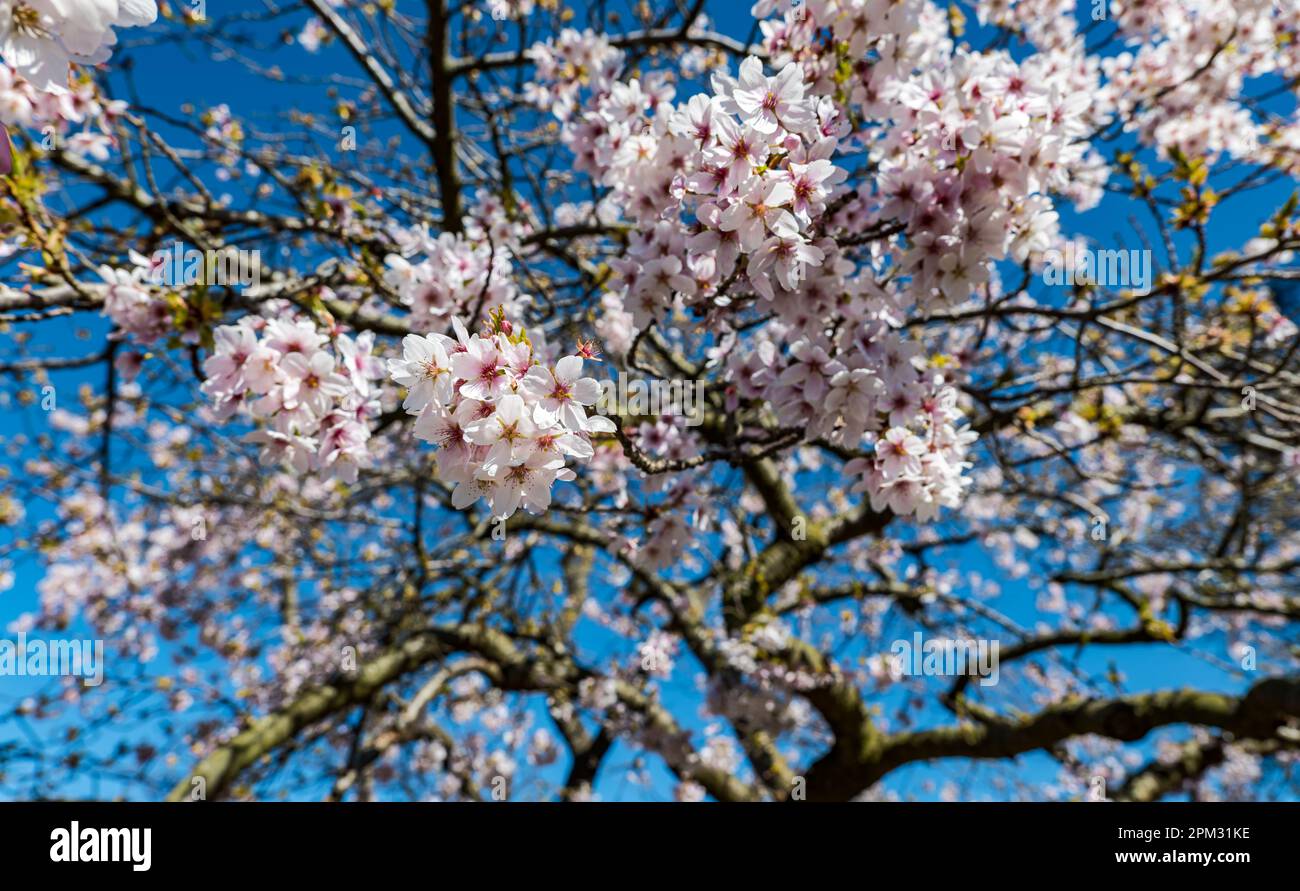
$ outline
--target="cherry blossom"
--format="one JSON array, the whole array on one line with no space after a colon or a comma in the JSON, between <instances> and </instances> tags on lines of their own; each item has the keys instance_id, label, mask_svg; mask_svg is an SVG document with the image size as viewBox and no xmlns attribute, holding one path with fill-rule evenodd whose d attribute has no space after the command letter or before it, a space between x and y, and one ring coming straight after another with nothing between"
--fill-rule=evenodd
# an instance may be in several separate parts
<instances>
[{"instance_id":1,"label":"cherry blossom","mask_svg":"<svg viewBox=\"0 0 1300 891\"><path fill-rule=\"evenodd\" d=\"M0 124L15 138L0 219L0 338L0 405L22 419L3 440L14 465L0 499L0 589L41 576L13 628L89 628L116 647L123 693L95 701L70 684L11 708L26 726L66 731L74 707L101 734L168 713L165 758L62 738L49 763L83 759L129 795L208 775L212 797L264 797L318 787L331 797L476 798L494 781L569 801L625 793L689 799L788 800L796 776L814 799L956 796L949 780L979 759L1005 796L1080 798L1097 776L1117 798L1190 792L1202 798L1266 796L1295 760L1279 732L1295 720L1294 689L1300 452L1295 264L1300 225L1288 180L1300 176L1300 11L1264 0L1116 0L1096 10L1058 0L760 0L751 11L650 0L632 12L507 0L445 5L314 3L241 22L236 55L182 8L154 41L115 41L156 14L149 0L26 0L0 5ZM127 109L111 63L173 43L213 52L265 79L265 98L213 82L195 107ZM900 672L889 642L913 634L1002 642L1001 683ZM266 274L255 288L164 281L143 254L177 239L223 256L257 249ZM1151 281L1052 282L1059 253L1109 247L1150 250ZM1217 692L1189 692L1157 653L1198 658ZM994 754L1035 751L1057 755L1051 780ZM1134 717L1138 746L1111 736L1115 709ZM357 702L340 682L393 671ZM308 703L311 722L282 739L246 728L297 725ZM298 65L339 67L325 88ZM612 784L605 752L630 753ZM1232 715L1231 729L1186 719Z\"/></svg>"}]
</instances>

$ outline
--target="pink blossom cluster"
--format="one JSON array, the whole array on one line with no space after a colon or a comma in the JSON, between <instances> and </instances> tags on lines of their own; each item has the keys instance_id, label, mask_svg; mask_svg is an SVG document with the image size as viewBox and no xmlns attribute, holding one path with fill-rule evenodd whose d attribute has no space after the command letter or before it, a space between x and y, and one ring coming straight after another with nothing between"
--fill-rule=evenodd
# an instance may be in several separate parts
<instances>
[{"instance_id":1,"label":"pink blossom cluster","mask_svg":"<svg viewBox=\"0 0 1300 891\"><path fill-rule=\"evenodd\" d=\"M172 623L162 622L165 596L158 594L174 586L197 584L193 578L181 583L174 567L187 561L222 551L215 529L211 541L194 533L204 522L202 508L173 505L166 510L162 522L152 523L137 517L122 516L96 492L81 489L70 493L59 506L59 522L66 535L58 544L57 555L38 584L38 609L19 618L12 626L19 631L40 627L61 627L82 618L118 650L148 662L159 652L159 624L165 638Z\"/></svg>"},{"instance_id":2,"label":"pink blossom cluster","mask_svg":"<svg viewBox=\"0 0 1300 891\"><path fill-rule=\"evenodd\" d=\"M495 21L516 20L525 18L533 12L534 6L534 0L485 0L490 15Z\"/></svg>"},{"instance_id":3,"label":"pink blossom cluster","mask_svg":"<svg viewBox=\"0 0 1300 891\"><path fill-rule=\"evenodd\" d=\"M373 334L366 330L354 338L339 332L327 338L309 321L286 316L269 321L259 316L245 316L236 325L221 326L215 330L215 351L202 364L206 378L201 390L213 400L218 418L226 418L241 409L263 425L245 438L262 446L262 464L288 463L299 475L312 471L348 483L356 482L359 469L368 465L367 442L371 435L371 420L380 414L379 390L371 383L384 378L383 364L372 354Z\"/></svg>"},{"instance_id":4,"label":"pink blossom cluster","mask_svg":"<svg viewBox=\"0 0 1300 891\"><path fill-rule=\"evenodd\" d=\"M43 147L52 148L56 143L71 152L104 160L115 143L112 133L114 124L126 111L127 104L120 100L105 100L92 81L84 80L59 90L40 90L11 66L0 63L0 124L23 128L39 128L45 134L41 139ZM75 125L82 125L79 132L69 133Z\"/></svg>"},{"instance_id":5,"label":"pink blossom cluster","mask_svg":"<svg viewBox=\"0 0 1300 891\"><path fill-rule=\"evenodd\" d=\"M678 298L687 303L718 298L724 282L739 269L754 291L769 299L796 290L811 269L821 265L825 249L813 242L812 223L846 174L829 160L836 147L835 133L843 128L829 99L806 96L801 69L792 63L770 78L758 58L751 56L741 67L738 80L715 74L715 96L698 95L680 107L672 106L673 88L664 76L615 83L584 106L587 110L567 122L562 136L576 155L576 166L611 188L605 205L618 207L641 226L632 235L627 256L613 264L624 301L639 328L662 318Z\"/></svg>"},{"instance_id":6,"label":"pink blossom cluster","mask_svg":"<svg viewBox=\"0 0 1300 891\"><path fill-rule=\"evenodd\" d=\"M220 179L228 179L233 171L241 162L241 149L244 139L244 131L242 125L235 118L228 104L220 103L205 110L200 119L204 126L204 138L209 146L216 154L218 162L226 169L217 174Z\"/></svg>"},{"instance_id":7,"label":"pink blossom cluster","mask_svg":"<svg viewBox=\"0 0 1300 891\"><path fill-rule=\"evenodd\" d=\"M1049 246L1058 228L1051 194L1066 196L1083 210L1099 201L1106 171L1103 159L1088 148L1087 137L1106 117L1092 103L1100 88L1098 63L1085 57L1080 39L1015 62L1008 53L955 51L936 6L916 0L888 4L879 0L815 0L786 12L781 21L762 23L773 65L795 61L803 66L810 93L835 96L841 115L862 121L849 142L867 147L876 170L858 189L859 199L837 210L834 223L848 234L878 225L903 223L905 238L890 257L909 278L905 302L926 311L959 303L988 279L989 263L1011 256L1018 261ZM829 28L833 41L819 38Z\"/></svg>"},{"instance_id":8,"label":"pink blossom cluster","mask_svg":"<svg viewBox=\"0 0 1300 891\"><path fill-rule=\"evenodd\" d=\"M975 5L978 21L982 24L992 24L1023 34L1027 40L1040 49L1059 48L1072 43L1077 35L1076 14L1079 4L1073 0L979 0Z\"/></svg>"},{"instance_id":9,"label":"pink blossom cluster","mask_svg":"<svg viewBox=\"0 0 1300 891\"><path fill-rule=\"evenodd\" d=\"M330 37L330 33L322 20L316 16L310 16L302 29L295 38L298 45L304 50L313 54L319 51L324 42Z\"/></svg>"},{"instance_id":10,"label":"pink blossom cluster","mask_svg":"<svg viewBox=\"0 0 1300 891\"><path fill-rule=\"evenodd\" d=\"M1297 124L1294 110L1287 120L1261 126L1239 97L1248 79L1275 75L1291 82L1300 72L1300 5L1263 0L1111 0L1091 8L1092 21L1113 22L1126 46L1124 51L1101 58L1087 56L1074 12L1076 5L1062 0L981 0L977 5L978 20L1018 31L1056 63L1068 58L1068 67L1093 79L1092 71L1104 72L1105 80L1094 85L1078 84L1081 95L1087 95L1097 116L1119 115L1145 146L1154 147L1164 157L1175 148L1188 157L1251 157L1265 141L1284 142ZM1293 166L1289 152L1278 160Z\"/></svg>"},{"instance_id":11,"label":"pink blossom cluster","mask_svg":"<svg viewBox=\"0 0 1300 891\"><path fill-rule=\"evenodd\" d=\"M152 267L149 259L132 250L130 254L131 268L101 266L99 273L106 286L102 314L110 318L119 330L143 344L152 343L170 332L174 326L172 310L162 292L151 280Z\"/></svg>"},{"instance_id":12,"label":"pink blossom cluster","mask_svg":"<svg viewBox=\"0 0 1300 891\"><path fill-rule=\"evenodd\" d=\"M501 307L514 316L521 295L515 284L509 234L498 243L485 235L493 225L490 217L484 217L484 222L475 224L476 231L464 235L445 233L434 237L426 229L404 230L399 237L401 252L387 255L384 281L410 311L416 326L445 325L450 317L462 312L487 311Z\"/></svg>"},{"instance_id":13,"label":"pink blossom cluster","mask_svg":"<svg viewBox=\"0 0 1300 891\"><path fill-rule=\"evenodd\" d=\"M157 16L156 0L18 0L0 5L0 125L52 127L61 138L70 124L99 120L100 131L88 129L63 141L70 150L105 158L112 142L111 118L124 112L124 102L101 102L91 81L81 81L69 88L70 64L93 65L107 61L116 42L115 29L153 24Z\"/></svg>"},{"instance_id":14,"label":"pink blossom cluster","mask_svg":"<svg viewBox=\"0 0 1300 891\"><path fill-rule=\"evenodd\" d=\"M570 458L585 462L595 454L589 435L613 433L614 425L606 418L586 413L601 395L597 380L582 376L582 357L565 355L552 366L538 362L532 344L498 313L492 333L470 335L457 317L452 319L455 338L439 333L406 336L403 341L403 357L388 361L390 378L409 390L402 406L416 417L415 436L439 447L436 458L439 478L453 486L452 505L461 510L486 497L496 518L510 517L521 506L533 514L547 510L555 481L574 479L574 472L566 466Z\"/></svg>"},{"instance_id":15,"label":"pink blossom cluster","mask_svg":"<svg viewBox=\"0 0 1300 891\"><path fill-rule=\"evenodd\" d=\"M899 515L913 515L921 521L936 519L941 507L957 508L971 480L963 474L971 465L966 458L970 446L978 437L974 431L957 426L962 416L956 405L957 391L933 379L918 414L922 428L919 434L907 427L893 426L874 442L874 457L852 459L843 470L847 476L861 475L851 491L868 493L873 510L879 511L887 508Z\"/></svg>"},{"instance_id":16,"label":"pink blossom cluster","mask_svg":"<svg viewBox=\"0 0 1300 891\"><path fill-rule=\"evenodd\" d=\"M976 100L953 98L951 151L921 132L945 132L927 117L934 90L917 85L890 110L902 121L880 131L907 165L882 182L898 190L889 196L868 187L855 194L842 194L846 172L834 161L851 128L844 107L831 95L816 95L821 79L791 59L770 75L757 57L749 57L734 78L715 73L711 92L674 107L672 87L664 80L613 82L564 123L563 136L575 153L577 166L611 189L600 210L616 208L636 222L626 255L610 262L615 274L596 327L617 354L625 351L639 331L685 307L715 314L757 299L778 318L742 339L720 324L731 411L743 400L767 400L781 423L847 447L874 446L883 429L927 444L930 457L900 472L865 474L874 499L886 499L899 513L925 513L956 502L965 486L966 453L974 434L959 433L955 394L924 377L920 347L895 330L915 305L960 303L1015 241L1045 249L1056 220L1049 201L1029 193L1070 187L1069 166L1055 167L1067 139L1057 139L1052 155L1019 156L1052 110L1044 92L1015 83L1014 62L999 56L986 73L970 58L945 75L956 93L972 78L987 77L991 94L1010 84L1036 97L1026 110L1009 97L1006 113L984 121L964 110ZM852 232L883 221L915 230L919 246L894 248L866 265L842 247L834 232ZM654 454L658 425L637 433L642 449ZM909 274L902 284L890 267Z\"/></svg>"},{"instance_id":17,"label":"pink blossom cluster","mask_svg":"<svg viewBox=\"0 0 1300 891\"><path fill-rule=\"evenodd\" d=\"M536 79L526 86L525 99L539 108L552 111L560 120L567 120L576 109L580 94L584 85L597 94L604 92L614 81L622 65L623 52L612 46L606 38L589 29L582 32L566 28L555 38L534 44L527 52L536 69Z\"/></svg>"},{"instance_id":18,"label":"pink blossom cluster","mask_svg":"<svg viewBox=\"0 0 1300 891\"><path fill-rule=\"evenodd\" d=\"M1119 28L1139 47L1102 60L1101 65L1107 76L1106 97L1129 122L1126 129L1135 131L1145 145L1156 147L1163 156L1175 148L1190 157L1217 158L1222 152L1239 159L1256 154L1265 132L1239 98L1245 79L1277 74L1289 80L1300 74L1300 49L1294 44L1300 12L1293 3L1274 3L1269 0L1165 0L1139 3L1117 1L1111 5Z\"/></svg>"},{"instance_id":19,"label":"pink blossom cluster","mask_svg":"<svg viewBox=\"0 0 1300 891\"><path fill-rule=\"evenodd\" d=\"M522 195L513 196L512 201L514 212L508 211L499 194L488 190L477 190L472 193L468 208L462 219L463 236L476 246L486 243L490 254L506 252L506 257L522 253L521 239L534 230L529 219L537 216L531 203Z\"/></svg>"},{"instance_id":20,"label":"pink blossom cluster","mask_svg":"<svg viewBox=\"0 0 1300 891\"><path fill-rule=\"evenodd\" d=\"M158 12L155 0L13 0L0 8L0 57L41 90L55 92L65 89L69 66L73 62L90 65L102 63L108 59L116 42L115 29L153 24Z\"/></svg>"},{"instance_id":21,"label":"pink blossom cluster","mask_svg":"<svg viewBox=\"0 0 1300 891\"><path fill-rule=\"evenodd\" d=\"M1105 174L1102 159L1087 148L1089 95L1065 89L1026 71L1006 54L969 55L959 52L945 69L928 73L898 86L889 112L907 123L890 128L873 153L880 161L874 217L906 223L907 243L899 262L910 278L910 296L923 312L955 306L989 280L991 262L1011 257L1019 263L1049 248L1059 239L1058 218L1050 194L1069 195L1081 209L1096 203Z\"/></svg>"},{"instance_id":22,"label":"pink blossom cluster","mask_svg":"<svg viewBox=\"0 0 1300 891\"><path fill-rule=\"evenodd\" d=\"M896 514L932 518L941 506L956 507L970 480L964 472L972 466L966 458L977 434L962 427L963 413L957 403L957 392L946 377L929 369L919 344L890 329L882 320L890 305L880 298L857 298L862 308L853 314L866 321L862 329L847 329L834 340L805 330L783 355L771 340L760 339L752 352L728 351L728 406L733 408L746 400L764 400L774 407L781 425L804 430L808 439L822 439L845 448L874 450L873 458L850 460L843 472L862 477L857 491L867 491L876 510L887 504ZM890 444L904 442L912 459L900 464ZM779 324L772 326L774 332L785 328Z\"/></svg>"}]
</instances>

